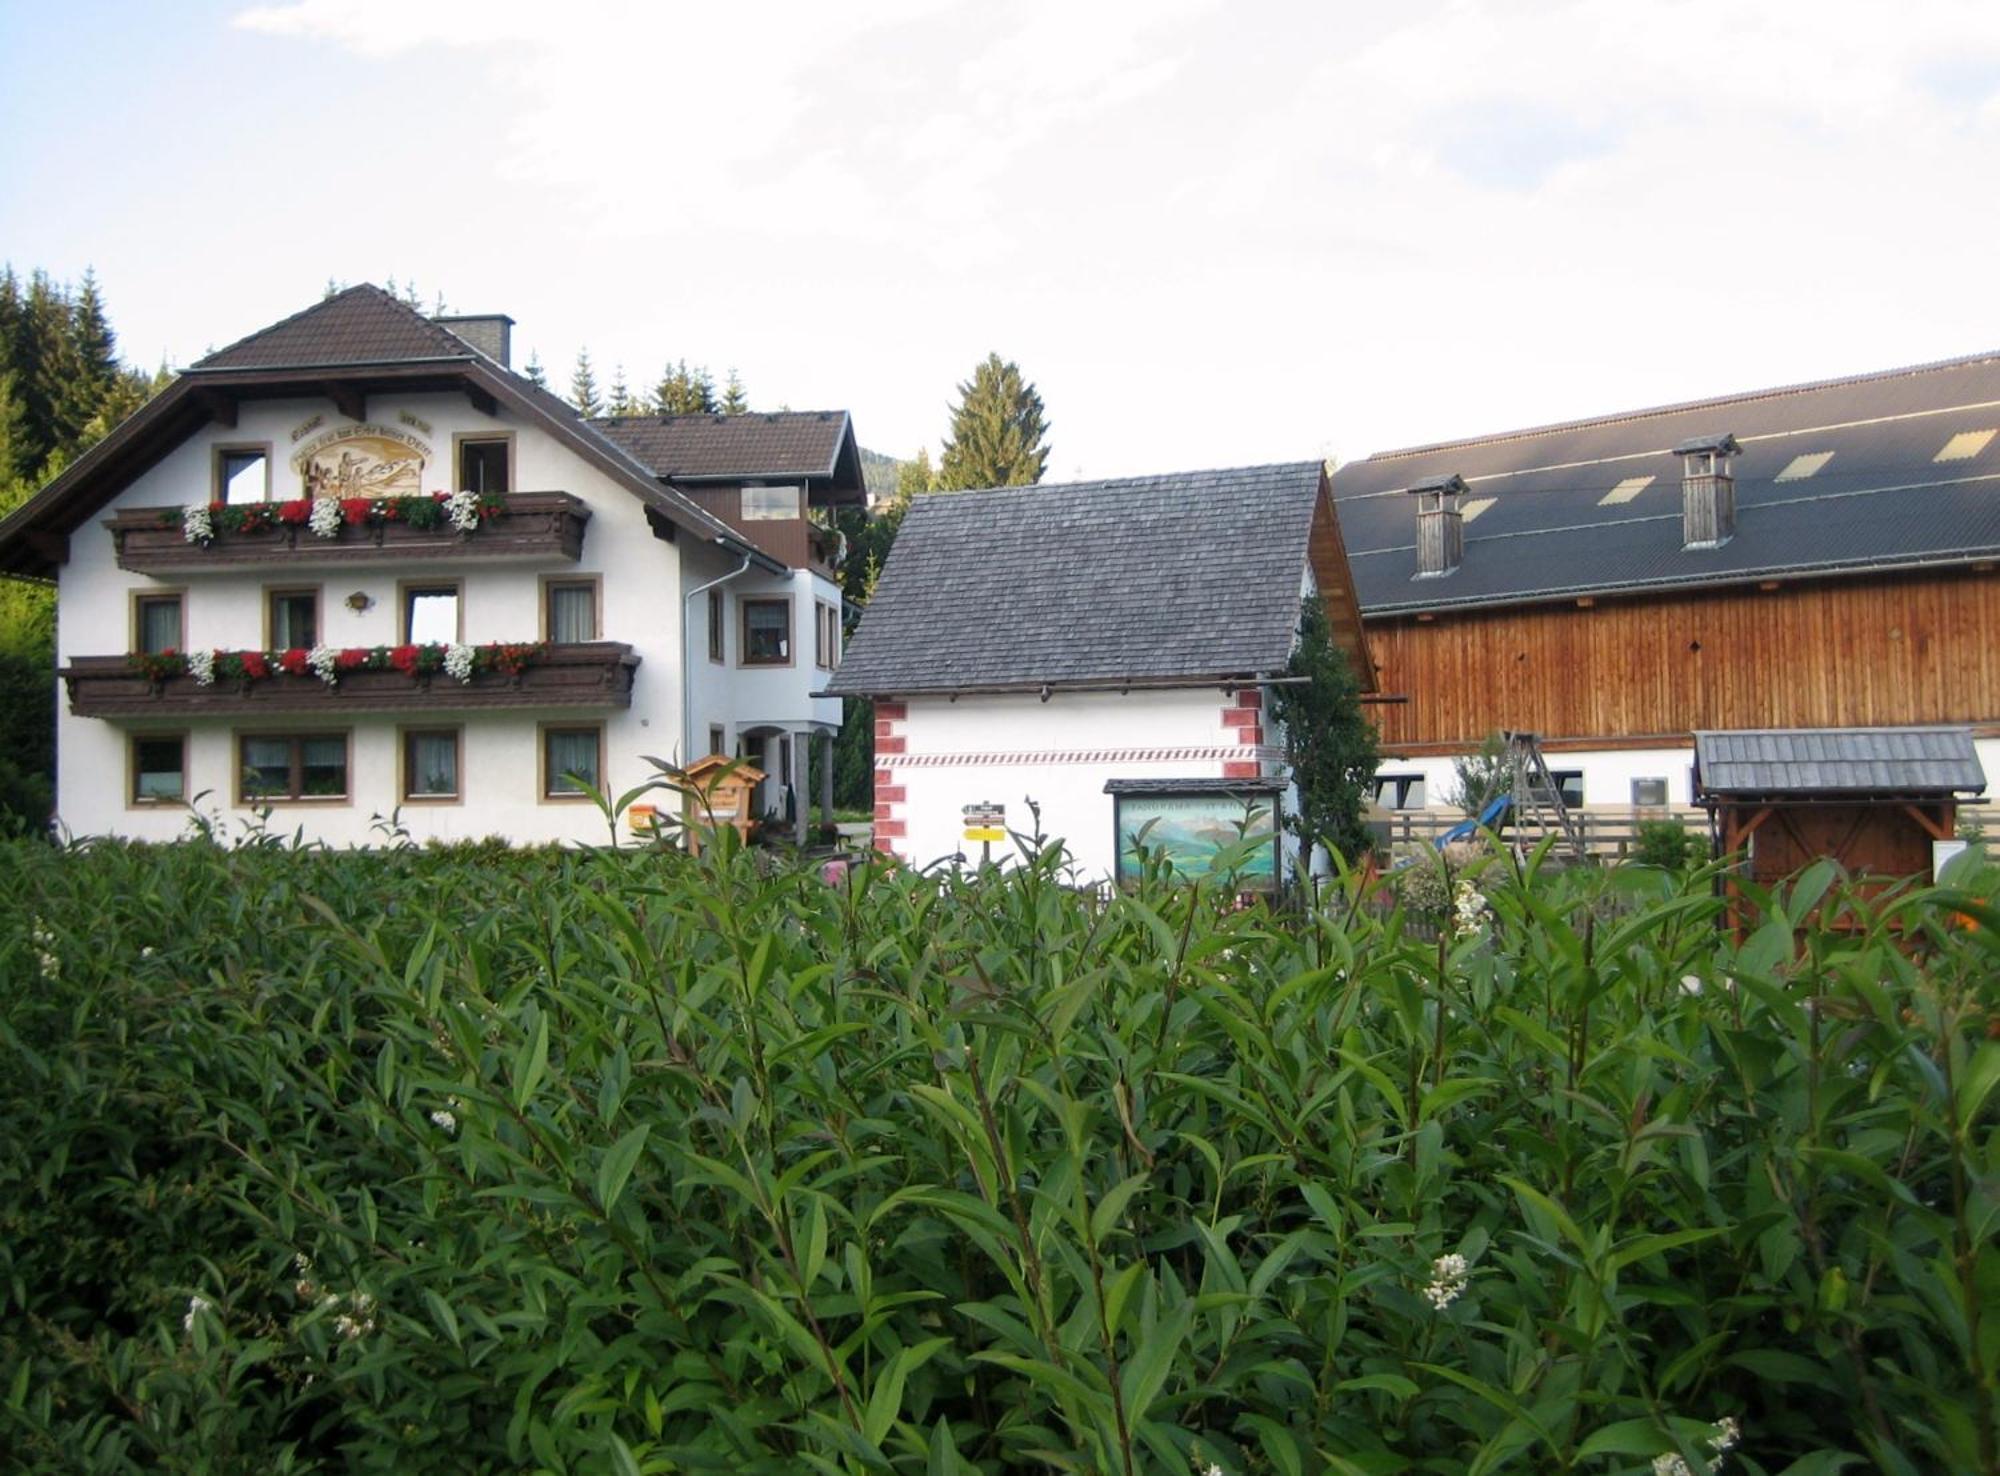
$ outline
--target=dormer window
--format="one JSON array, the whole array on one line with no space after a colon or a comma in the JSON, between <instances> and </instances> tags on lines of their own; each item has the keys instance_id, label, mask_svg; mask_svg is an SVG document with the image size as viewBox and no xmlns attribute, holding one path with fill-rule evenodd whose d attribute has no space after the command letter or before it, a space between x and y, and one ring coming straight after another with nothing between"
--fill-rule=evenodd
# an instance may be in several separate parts
<instances>
[{"instance_id":1,"label":"dormer window","mask_svg":"<svg viewBox=\"0 0 2000 1476\"><path fill-rule=\"evenodd\" d=\"M741 516L744 521L797 519L802 516L801 488L794 486L744 486L741 492Z\"/></svg>"}]
</instances>

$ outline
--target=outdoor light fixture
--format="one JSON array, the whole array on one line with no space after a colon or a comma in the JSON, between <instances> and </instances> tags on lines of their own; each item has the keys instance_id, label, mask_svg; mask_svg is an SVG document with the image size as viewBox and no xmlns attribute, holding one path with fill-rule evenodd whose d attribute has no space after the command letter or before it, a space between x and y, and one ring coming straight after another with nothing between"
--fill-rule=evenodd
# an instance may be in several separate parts
<instances>
[{"instance_id":1,"label":"outdoor light fixture","mask_svg":"<svg viewBox=\"0 0 2000 1476\"><path fill-rule=\"evenodd\" d=\"M358 613L367 611L374 603L371 597L363 591L357 590L346 597L345 604L349 609Z\"/></svg>"}]
</instances>

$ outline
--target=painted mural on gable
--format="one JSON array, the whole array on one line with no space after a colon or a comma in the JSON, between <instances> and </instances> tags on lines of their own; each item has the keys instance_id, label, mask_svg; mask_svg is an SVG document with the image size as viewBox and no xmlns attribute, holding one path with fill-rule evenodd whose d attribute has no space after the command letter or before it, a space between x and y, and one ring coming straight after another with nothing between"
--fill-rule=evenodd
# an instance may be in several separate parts
<instances>
[{"instance_id":1,"label":"painted mural on gable","mask_svg":"<svg viewBox=\"0 0 2000 1476\"><path fill-rule=\"evenodd\" d=\"M430 447L408 432L375 424L359 424L330 431L309 441L293 455L291 464L301 479L303 494L310 497L362 498L409 496L423 493L423 471L430 458Z\"/></svg>"}]
</instances>

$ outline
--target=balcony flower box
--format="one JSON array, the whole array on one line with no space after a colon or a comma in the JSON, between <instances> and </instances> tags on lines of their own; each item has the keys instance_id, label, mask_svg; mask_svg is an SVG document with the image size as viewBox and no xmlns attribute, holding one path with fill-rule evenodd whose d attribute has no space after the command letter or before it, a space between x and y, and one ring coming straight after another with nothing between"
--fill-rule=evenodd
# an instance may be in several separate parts
<instances>
[{"instance_id":1,"label":"balcony flower box","mask_svg":"<svg viewBox=\"0 0 2000 1476\"><path fill-rule=\"evenodd\" d=\"M543 562L577 560L591 510L580 499L561 492L528 492L478 499L462 528L446 510L449 498L349 499L317 513L311 499L249 504L125 508L104 521L115 541L118 566L133 572L164 575L274 564L292 566L428 561Z\"/></svg>"},{"instance_id":2,"label":"balcony flower box","mask_svg":"<svg viewBox=\"0 0 2000 1476\"><path fill-rule=\"evenodd\" d=\"M501 644L481 647L440 645L304 650L79 657L60 671L74 715L112 719L179 718L265 714L421 713L487 709L625 708L630 705L634 673L641 658L624 642Z\"/></svg>"}]
</instances>

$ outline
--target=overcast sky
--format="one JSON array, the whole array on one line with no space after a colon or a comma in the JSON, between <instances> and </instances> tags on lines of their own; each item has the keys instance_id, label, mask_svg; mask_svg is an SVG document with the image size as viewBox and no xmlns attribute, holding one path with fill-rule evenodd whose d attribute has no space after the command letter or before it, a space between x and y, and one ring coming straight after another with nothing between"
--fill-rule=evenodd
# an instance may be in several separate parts
<instances>
[{"instance_id":1,"label":"overcast sky","mask_svg":"<svg viewBox=\"0 0 2000 1476\"><path fill-rule=\"evenodd\" d=\"M648 386L668 355L740 370L758 408L851 408L864 444L900 456L941 440L955 385L989 349L1017 361L1048 404L1054 479L1339 455L2000 347L1993 300L2000 199L2000 7L1994 0L1471 0L1221 4L1219 0L701 4L528 0L306 0L125 5L0 2L0 257L71 279L95 265L129 358L180 363L317 299L327 280L411 280L455 309L514 315L517 365L535 348L560 388L579 345Z\"/></svg>"}]
</instances>

